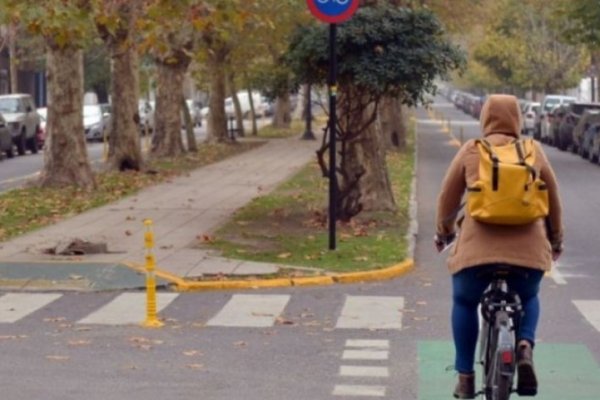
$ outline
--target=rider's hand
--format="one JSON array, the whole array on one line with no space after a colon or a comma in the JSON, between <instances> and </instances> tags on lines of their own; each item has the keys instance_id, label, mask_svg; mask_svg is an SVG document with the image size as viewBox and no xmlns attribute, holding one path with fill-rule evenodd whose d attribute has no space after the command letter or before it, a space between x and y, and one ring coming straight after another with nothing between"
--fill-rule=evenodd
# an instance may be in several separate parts
<instances>
[{"instance_id":1,"label":"rider's hand","mask_svg":"<svg viewBox=\"0 0 600 400\"><path fill-rule=\"evenodd\" d=\"M558 244L552 245L552 259L553 261L557 261L561 255L563 251L563 247L561 242L560 244Z\"/></svg>"},{"instance_id":2,"label":"rider's hand","mask_svg":"<svg viewBox=\"0 0 600 400\"><path fill-rule=\"evenodd\" d=\"M439 252L443 251L446 247L447 246L453 242L456 236L455 232L447 235L437 234L434 237L434 244L436 248L437 251Z\"/></svg>"}]
</instances>

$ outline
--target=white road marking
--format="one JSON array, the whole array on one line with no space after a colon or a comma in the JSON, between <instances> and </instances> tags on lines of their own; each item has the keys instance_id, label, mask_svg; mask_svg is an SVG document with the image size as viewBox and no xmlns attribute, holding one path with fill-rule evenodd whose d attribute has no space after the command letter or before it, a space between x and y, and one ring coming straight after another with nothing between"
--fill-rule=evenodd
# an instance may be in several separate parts
<instances>
[{"instance_id":1,"label":"white road marking","mask_svg":"<svg viewBox=\"0 0 600 400\"><path fill-rule=\"evenodd\" d=\"M386 388L383 386L361 385L337 385L334 387L333 394L335 396L346 396L383 397L385 396Z\"/></svg>"},{"instance_id":2,"label":"white road marking","mask_svg":"<svg viewBox=\"0 0 600 400\"><path fill-rule=\"evenodd\" d=\"M79 321L78 324L94 324L117 325L136 324L141 323L145 320L146 314L146 293L123 293L104 306ZM177 293L157 293L157 311L159 312L166 307L180 295Z\"/></svg>"},{"instance_id":3,"label":"white road marking","mask_svg":"<svg viewBox=\"0 0 600 400\"><path fill-rule=\"evenodd\" d=\"M389 370L387 367L365 366L352 366L344 365L340 367L339 375L343 376L354 377L370 377L377 378L381 377L385 378L389 377Z\"/></svg>"},{"instance_id":4,"label":"white road marking","mask_svg":"<svg viewBox=\"0 0 600 400\"><path fill-rule=\"evenodd\" d=\"M350 339L346 341L346 347L370 348L381 348L385 349L389 348L389 340L366 340L354 339Z\"/></svg>"},{"instance_id":5,"label":"white road marking","mask_svg":"<svg viewBox=\"0 0 600 400\"><path fill-rule=\"evenodd\" d=\"M402 325L402 310L404 306L404 297L370 296L347 296L340 316L337 321L336 328L361 329L401 329Z\"/></svg>"},{"instance_id":6,"label":"white road marking","mask_svg":"<svg viewBox=\"0 0 600 400\"><path fill-rule=\"evenodd\" d=\"M389 356L389 352L382 350L344 350L342 355L342 359L347 360L387 360Z\"/></svg>"},{"instance_id":7,"label":"white road marking","mask_svg":"<svg viewBox=\"0 0 600 400\"><path fill-rule=\"evenodd\" d=\"M593 327L600 333L600 300L573 300L573 302L580 312Z\"/></svg>"},{"instance_id":8,"label":"white road marking","mask_svg":"<svg viewBox=\"0 0 600 400\"><path fill-rule=\"evenodd\" d=\"M208 321L207 326L214 326L245 327L268 327L273 326L277 317L282 313L288 302L290 297L289 295L234 295L217 315Z\"/></svg>"},{"instance_id":9,"label":"white road marking","mask_svg":"<svg viewBox=\"0 0 600 400\"><path fill-rule=\"evenodd\" d=\"M49 293L45 294L41 293L9 293L0 297L0 323L13 323L38 310L56 300L62 296L62 294Z\"/></svg>"}]
</instances>

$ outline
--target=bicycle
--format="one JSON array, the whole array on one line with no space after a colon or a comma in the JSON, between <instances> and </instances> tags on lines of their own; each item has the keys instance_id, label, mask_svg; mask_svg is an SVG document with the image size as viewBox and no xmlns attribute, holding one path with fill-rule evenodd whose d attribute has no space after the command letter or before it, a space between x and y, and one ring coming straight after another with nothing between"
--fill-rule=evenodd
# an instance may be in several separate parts
<instances>
[{"instance_id":1,"label":"bicycle","mask_svg":"<svg viewBox=\"0 0 600 400\"><path fill-rule=\"evenodd\" d=\"M508 266L495 269L483 274L491 274L493 279L481 298L481 313L483 320L480 338L479 360L483 367L483 388L477 395L484 395L486 400L508 400L513 391L513 384L516 367L516 333L519 329L520 321L523 314L522 306L519 296L508 288L506 280L509 275L519 273Z\"/></svg>"}]
</instances>

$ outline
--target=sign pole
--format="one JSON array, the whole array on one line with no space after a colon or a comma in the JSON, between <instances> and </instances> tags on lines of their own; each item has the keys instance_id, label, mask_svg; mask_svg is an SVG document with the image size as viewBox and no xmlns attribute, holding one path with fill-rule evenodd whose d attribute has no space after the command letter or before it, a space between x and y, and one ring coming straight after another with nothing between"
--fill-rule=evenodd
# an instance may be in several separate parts
<instances>
[{"instance_id":1,"label":"sign pole","mask_svg":"<svg viewBox=\"0 0 600 400\"><path fill-rule=\"evenodd\" d=\"M329 108L330 112L329 119L329 153L330 157L329 170L329 250L336 250L337 192L337 176L336 153L336 127L337 123L336 112L337 88L337 68L336 43L337 25L331 22L329 33L329 47L330 51L329 76Z\"/></svg>"},{"instance_id":2,"label":"sign pole","mask_svg":"<svg viewBox=\"0 0 600 400\"><path fill-rule=\"evenodd\" d=\"M329 250L336 250L336 232L338 185L337 179L336 146L337 121L336 112L337 88L337 57L336 44L337 24L349 20L359 7L360 0L306 0L309 9L314 16L321 21L330 24L329 35L329 72L328 79L329 101L329 119L328 123L329 141Z\"/></svg>"}]
</instances>

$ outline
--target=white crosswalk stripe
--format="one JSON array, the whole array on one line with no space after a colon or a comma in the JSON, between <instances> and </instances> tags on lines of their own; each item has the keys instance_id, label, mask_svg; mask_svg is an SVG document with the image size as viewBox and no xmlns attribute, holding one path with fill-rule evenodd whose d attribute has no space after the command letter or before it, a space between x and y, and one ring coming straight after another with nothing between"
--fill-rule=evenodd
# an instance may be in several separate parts
<instances>
[{"instance_id":1,"label":"white crosswalk stripe","mask_svg":"<svg viewBox=\"0 0 600 400\"><path fill-rule=\"evenodd\" d=\"M600 333L600 300L574 300L573 302L580 312L593 327Z\"/></svg>"},{"instance_id":2,"label":"white crosswalk stripe","mask_svg":"<svg viewBox=\"0 0 600 400\"><path fill-rule=\"evenodd\" d=\"M123 293L95 312L77 322L80 324L98 324L115 325L136 324L142 322L146 313L146 293ZM157 293L157 311L161 311L180 295L176 293Z\"/></svg>"},{"instance_id":3,"label":"white crosswalk stripe","mask_svg":"<svg viewBox=\"0 0 600 400\"><path fill-rule=\"evenodd\" d=\"M282 294L234 294L220 301L211 311L212 315L201 321L210 327L236 327L257 328L274 326L285 313L292 295ZM347 296L338 300L343 304L331 305L329 314L325 318L337 319L336 329L401 329L402 310L405 300L401 297L379 296ZM118 325L140 324L146 316L146 294L142 292L123 292L84 313L72 317L77 324ZM7 293L0 296L0 323L15 323L35 312L42 309L61 297L65 297L65 310L81 310L81 308L69 308L67 304L76 298L70 293ZM157 297L157 310L160 318L170 318L167 307L175 301L197 301L197 295L158 292ZM390 344L385 341L369 340L349 340L346 347L358 350L386 350ZM172 313L176 314L179 307L174 307ZM193 314L188 314L189 318L194 318ZM68 318L68 312L63 314Z\"/></svg>"},{"instance_id":4,"label":"white crosswalk stripe","mask_svg":"<svg viewBox=\"0 0 600 400\"><path fill-rule=\"evenodd\" d=\"M290 295L234 295L217 315L208 321L207 326L246 327L268 327L273 326L277 318L284 310L290 298Z\"/></svg>"},{"instance_id":5,"label":"white crosswalk stripe","mask_svg":"<svg viewBox=\"0 0 600 400\"><path fill-rule=\"evenodd\" d=\"M404 307L404 297L370 296L347 296L340 316L335 328L363 329L395 329L400 330L402 327L402 311Z\"/></svg>"},{"instance_id":6,"label":"white crosswalk stripe","mask_svg":"<svg viewBox=\"0 0 600 400\"><path fill-rule=\"evenodd\" d=\"M61 294L49 293L8 293L0 297L0 323L13 323L42 308L56 300L62 296Z\"/></svg>"}]
</instances>

